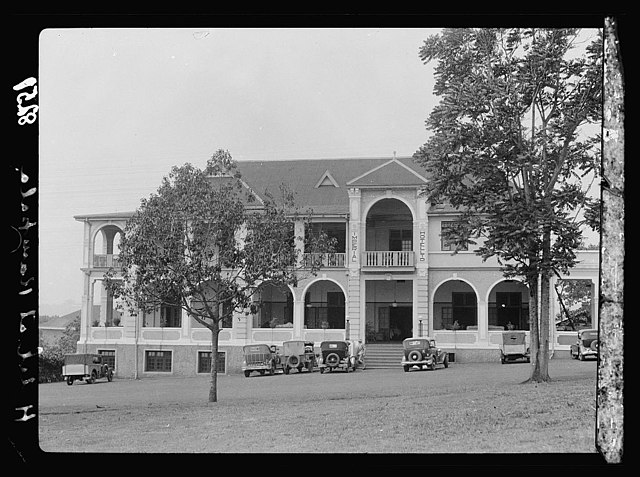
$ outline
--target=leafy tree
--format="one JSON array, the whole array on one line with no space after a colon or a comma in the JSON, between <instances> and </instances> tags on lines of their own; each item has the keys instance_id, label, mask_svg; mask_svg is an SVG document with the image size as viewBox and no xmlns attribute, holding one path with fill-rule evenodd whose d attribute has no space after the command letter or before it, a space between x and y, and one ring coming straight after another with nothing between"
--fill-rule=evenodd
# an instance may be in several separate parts
<instances>
[{"instance_id":1,"label":"leafy tree","mask_svg":"<svg viewBox=\"0 0 640 477\"><path fill-rule=\"evenodd\" d=\"M58 345L64 354L71 354L77 352L77 344L80 338L81 319L79 314L66 325L62 335L58 341Z\"/></svg>"},{"instance_id":2,"label":"leafy tree","mask_svg":"<svg viewBox=\"0 0 640 477\"><path fill-rule=\"evenodd\" d=\"M67 354L72 354L76 352L80 334L80 315L76 315L76 317L66 325L62 335L53 345L44 347L39 357L39 382L50 382L62 380L62 367L64 363L64 356Z\"/></svg>"},{"instance_id":3,"label":"leafy tree","mask_svg":"<svg viewBox=\"0 0 640 477\"><path fill-rule=\"evenodd\" d=\"M119 300L127 306L132 314L150 311L164 305L179 307L212 332L212 354L210 402L217 402L218 338L222 321L238 313L256 313L259 305L252 298L261 283L270 282L276 286L296 285L302 273L316 273L320 266L323 252L331 250L331 244L325 235L308 238L307 249L318 254L317 259L302 266L300 237L294 237L294 221L309 222L309 215L304 215L296 208L293 194L282 185L278 198L266 190L260 200L243 183L235 162L227 151L218 150L209 160L204 171L190 164L173 168L156 193L141 201L141 205L128 222L120 246L121 270L110 270L106 275L105 284Z\"/></svg>"},{"instance_id":4,"label":"leafy tree","mask_svg":"<svg viewBox=\"0 0 640 477\"><path fill-rule=\"evenodd\" d=\"M483 238L476 252L485 259L496 256L507 277L522 276L529 288L531 343L533 363L531 381L548 381L548 355L550 279L553 274L566 273L576 262L575 250L581 245L583 226L598 227L599 201L590 197L585 182L598 176L600 134L588 134L588 126L601 120L602 80L602 41L599 36L579 54L575 54L582 33L575 29L463 29L448 29L429 37L418 53L424 63L436 61L434 93L442 98L425 123L432 133L428 140L415 154L415 159L431 172L432 179L424 192L430 202L447 201L460 212L460 221L442 236L459 247Z\"/></svg>"}]
</instances>

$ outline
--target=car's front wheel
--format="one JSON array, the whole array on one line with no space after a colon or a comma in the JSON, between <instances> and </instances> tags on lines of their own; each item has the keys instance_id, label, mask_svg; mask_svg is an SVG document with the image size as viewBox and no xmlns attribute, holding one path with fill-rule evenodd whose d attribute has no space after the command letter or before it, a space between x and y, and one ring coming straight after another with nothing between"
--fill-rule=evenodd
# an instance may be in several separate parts
<instances>
[{"instance_id":1,"label":"car's front wheel","mask_svg":"<svg viewBox=\"0 0 640 477\"><path fill-rule=\"evenodd\" d=\"M73 377L68 377L67 379L67 383L68 385L72 385L74 381Z\"/></svg>"},{"instance_id":2,"label":"car's front wheel","mask_svg":"<svg viewBox=\"0 0 640 477\"><path fill-rule=\"evenodd\" d=\"M445 357L443 361L443 364L445 368L448 368L449 366L449 362L448 355L445 355Z\"/></svg>"},{"instance_id":3,"label":"car's front wheel","mask_svg":"<svg viewBox=\"0 0 640 477\"><path fill-rule=\"evenodd\" d=\"M404 372L408 372L409 370L409 365L404 365L403 368Z\"/></svg>"},{"instance_id":4,"label":"car's front wheel","mask_svg":"<svg viewBox=\"0 0 640 477\"><path fill-rule=\"evenodd\" d=\"M250 376L251 372L252 371L246 370L244 372L244 376L248 378Z\"/></svg>"},{"instance_id":5,"label":"car's front wheel","mask_svg":"<svg viewBox=\"0 0 640 477\"><path fill-rule=\"evenodd\" d=\"M112 382L113 378L113 372L112 370L108 370L107 372L107 376L108 382Z\"/></svg>"}]
</instances>

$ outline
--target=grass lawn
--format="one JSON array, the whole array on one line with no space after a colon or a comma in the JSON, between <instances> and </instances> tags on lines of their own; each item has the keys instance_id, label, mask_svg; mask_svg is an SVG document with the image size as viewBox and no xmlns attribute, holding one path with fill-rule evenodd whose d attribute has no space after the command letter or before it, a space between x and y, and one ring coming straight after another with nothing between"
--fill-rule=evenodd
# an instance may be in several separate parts
<instances>
[{"instance_id":1,"label":"grass lawn","mask_svg":"<svg viewBox=\"0 0 640 477\"><path fill-rule=\"evenodd\" d=\"M545 384L521 384L528 371L528 365L453 365L447 370L411 372L380 370L361 371L345 376L307 375L246 378L234 376L221 377L219 384L221 397L218 403L206 403L208 379L184 380L191 386L193 399L159 397L128 403L123 393L120 403L105 402L101 405L79 401L71 404L41 407L39 417L39 440L41 449L48 452L187 453L413 453L417 454L542 453L595 453L595 365L571 361L561 365L575 367L579 372L567 371ZM63 383L54 383L49 390L62 393L98 392L99 385L75 384L67 389ZM134 393L135 381L115 380L101 388L111 391L115 382ZM147 382L142 385L162 386L160 381Z\"/></svg>"}]
</instances>

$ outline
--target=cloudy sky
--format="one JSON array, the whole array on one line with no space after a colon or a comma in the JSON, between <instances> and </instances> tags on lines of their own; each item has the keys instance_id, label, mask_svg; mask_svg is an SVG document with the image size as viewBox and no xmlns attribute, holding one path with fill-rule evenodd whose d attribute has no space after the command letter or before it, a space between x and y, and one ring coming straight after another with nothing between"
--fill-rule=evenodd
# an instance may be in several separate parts
<instances>
[{"instance_id":1,"label":"cloudy sky","mask_svg":"<svg viewBox=\"0 0 640 477\"><path fill-rule=\"evenodd\" d=\"M154 192L172 166L190 162L202 168L215 149L227 149L236 160L377 157L411 156L426 140L424 122L434 104L432 65L422 65L417 50L435 29L390 28L254 29L120 29L78 28L42 30L39 41L39 258L39 302L45 315L52 305L67 303L57 314L77 310L82 296L82 256L83 226L73 215L136 210L141 199Z\"/></svg>"},{"instance_id":2,"label":"cloudy sky","mask_svg":"<svg viewBox=\"0 0 640 477\"><path fill-rule=\"evenodd\" d=\"M79 309L82 293L83 224L72 218L76 215L132 211L155 190L173 166L189 162L203 168L214 150L227 149L236 160L260 160L370 157L411 156L428 138L424 123L437 100L433 96L433 64L423 65L417 53L426 38L441 31L433 28L234 28L88 28L44 29L39 35L39 301L42 314L63 314Z\"/></svg>"}]
</instances>

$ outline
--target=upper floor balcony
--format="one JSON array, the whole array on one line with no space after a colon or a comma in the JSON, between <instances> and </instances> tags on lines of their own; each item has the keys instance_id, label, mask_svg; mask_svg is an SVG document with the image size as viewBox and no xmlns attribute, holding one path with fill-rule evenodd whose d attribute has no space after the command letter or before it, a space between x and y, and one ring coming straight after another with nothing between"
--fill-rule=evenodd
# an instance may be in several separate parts
<instances>
[{"instance_id":1,"label":"upper floor balcony","mask_svg":"<svg viewBox=\"0 0 640 477\"><path fill-rule=\"evenodd\" d=\"M93 259L93 268L117 268L122 266L119 260L119 255L115 254L94 254Z\"/></svg>"},{"instance_id":2,"label":"upper floor balcony","mask_svg":"<svg viewBox=\"0 0 640 477\"><path fill-rule=\"evenodd\" d=\"M324 254L316 253L304 253L302 261L304 267L311 267L312 263L320 264L322 268L346 268L346 253L328 253Z\"/></svg>"},{"instance_id":3,"label":"upper floor balcony","mask_svg":"<svg viewBox=\"0 0 640 477\"><path fill-rule=\"evenodd\" d=\"M361 265L363 269L367 269L373 271L378 269L381 270L392 268L396 270L403 270L410 271L415 268L415 255L413 251L364 251L361 256Z\"/></svg>"}]
</instances>

